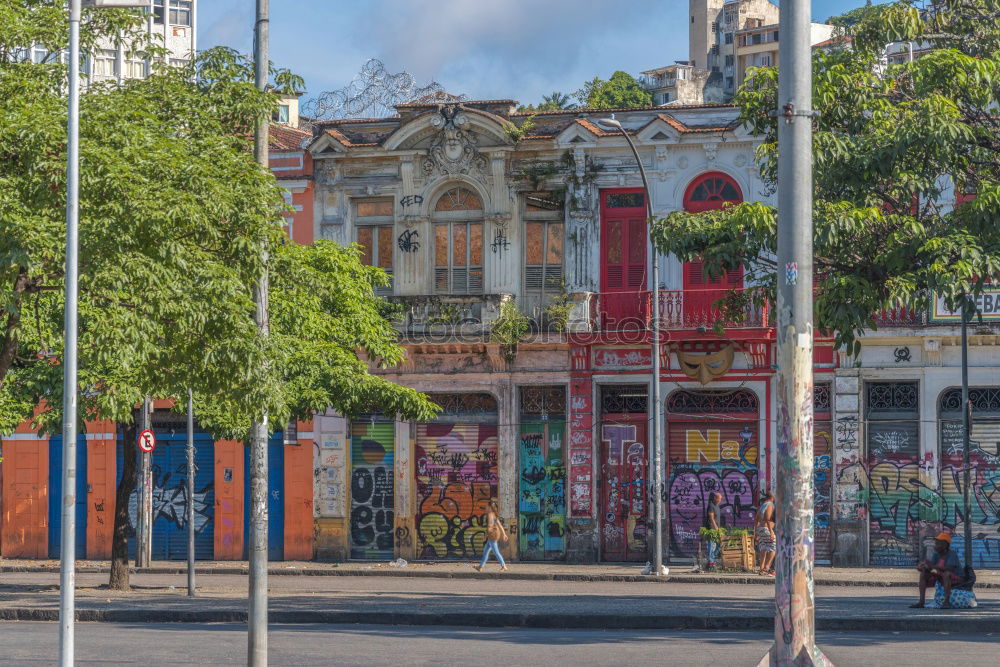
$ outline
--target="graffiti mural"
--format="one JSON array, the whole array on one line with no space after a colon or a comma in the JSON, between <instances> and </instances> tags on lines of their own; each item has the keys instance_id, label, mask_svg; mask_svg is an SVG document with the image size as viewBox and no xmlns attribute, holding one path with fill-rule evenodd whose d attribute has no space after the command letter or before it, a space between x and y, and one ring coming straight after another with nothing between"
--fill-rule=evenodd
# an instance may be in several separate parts
<instances>
[{"instance_id":1,"label":"graffiti mural","mask_svg":"<svg viewBox=\"0 0 1000 667\"><path fill-rule=\"evenodd\" d=\"M565 552L566 518L566 470L564 456L564 440L566 424L559 422L522 423L519 447L519 552L522 560L544 560L563 559Z\"/></svg>"},{"instance_id":2,"label":"graffiti mural","mask_svg":"<svg viewBox=\"0 0 1000 667\"><path fill-rule=\"evenodd\" d=\"M870 421L867 435L868 459L869 521L870 563L877 566L911 566L916 562L920 535L920 510L922 501L929 502L930 490L920 481L918 424L914 421Z\"/></svg>"},{"instance_id":3,"label":"graffiti mural","mask_svg":"<svg viewBox=\"0 0 1000 667\"><path fill-rule=\"evenodd\" d=\"M606 561L641 561L647 558L647 454L646 421L633 423L601 424L601 503L599 508L602 520L601 529L602 559Z\"/></svg>"},{"instance_id":4,"label":"graffiti mural","mask_svg":"<svg viewBox=\"0 0 1000 667\"><path fill-rule=\"evenodd\" d=\"M458 424L422 424L417 427L415 474L417 494L417 555L421 559L478 558L485 542L485 515L489 500L497 497L497 464L498 450L497 427L491 424L462 423Z\"/></svg>"},{"instance_id":5,"label":"graffiti mural","mask_svg":"<svg viewBox=\"0 0 1000 667\"><path fill-rule=\"evenodd\" d=\"M350 519L351 557L358 559L388 559L393 557L394 511L394 425L390 423L357 423L352 426L351 451L351 508Z\"/></svg>"},{"instance_id":6,"label":"graffiti mural","mask_svg":"<svg viewBox=\"0 0 1000 667\"><path fill-rule=\"evenodd\" d=\"M704 525L710 493L717 492L722 496L721 510L727 527L753 529L758 493L758 451L757 436L753 423L670 423L669 428L669 464L668 513L671 537L670 544L672 555L688 558L697 556L700 528Z\"/></svg>"},{"instance_id":7,"label":"graffiti mural","mask_svg":"<svg viewBox=\"0 0 1000 667\"><path fill-rule=\"evenodd\" d=\"M186 464L179 465L174 469L165 470L155 463L151 467L153 484L152 491L152 515L154 525L161 520L168 522L181 531L187 531L187 471ZM196 535L201 534L212 521L213 495L214 483L210 483L199 489L195 488L194 499L194 527ZM130 524L126 531L129 536L134 536L137 522L138 489L129 497L129 518Z\"/></svg>"},{"instance_id":8,"label":"graffiti mural","mask_svg":"<svg viewBox=\"0 0 1000 667\"><path fill-rule=\"evenodd\" d=\"M819 561L828 561L831 556L831 518L833 477L832 460L832 423L819 421L814 424L814 537L815 559Z\"/></svg>"},{"instance_id":9,"label":"graffiti mural","mask_svg":"<svg viewBox=\"0 0 1000 667\"><path fill-rule=\"evenodd\" d=\"M1000 422L975 421L970 432L970 502L973 566L980 568L1000 568ZM942 421L940 428L941 461L940 490L926 518L935 524L932 528L950 530L960 536L964 535L965 526L963 461L964 431L961 421ZM957 539L952 543L964 561L964 540Z\"/></svg>"}]
</instances>

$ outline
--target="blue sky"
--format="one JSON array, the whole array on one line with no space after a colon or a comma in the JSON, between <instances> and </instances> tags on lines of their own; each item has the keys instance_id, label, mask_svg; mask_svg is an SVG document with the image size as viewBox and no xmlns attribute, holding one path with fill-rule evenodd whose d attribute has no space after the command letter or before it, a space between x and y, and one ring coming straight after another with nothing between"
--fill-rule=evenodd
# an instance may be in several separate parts
<instances>
[{"instance_id":1,"label":"blue sky","mask_svg":"<svg viewBox=\"0 0 1000 667\"><path fill-rule=\"evenodd\" d=\"M556 90L571 93L596 75L605 78L618 69L634 73L687 58L688 0L271 0L271 58L279 66L288 67L305 78L309 96L346 86L369 57L382 58L390 72L409 71L421 86L435 79L448 91L475 99L513 98L525 103L538 102L543 94ZM255 0L199 0L198 48L222 44L249 52ZM813 0L813 19L819 21L864 4L864 0Z\"/></svg>"}]
</instances>

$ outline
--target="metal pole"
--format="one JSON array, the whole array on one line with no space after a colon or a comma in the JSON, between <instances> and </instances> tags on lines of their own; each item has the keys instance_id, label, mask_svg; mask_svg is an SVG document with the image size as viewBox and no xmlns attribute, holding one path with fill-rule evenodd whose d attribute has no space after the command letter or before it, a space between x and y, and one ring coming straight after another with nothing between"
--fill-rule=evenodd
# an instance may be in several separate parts
<instances>
[{"instance_id":1,"label":"metal pole","mask_svg":"<svg viewBox=\"0 0 1000 667\"><path fill-rule=\"evenodd\" d=\"M968 298L963 294L961 329L961 365L963 424L963 488L964 510L964 564L967 569L972 566L971 523L970 468L970 454L971 404L969 394L967 322L970 316Z\"/></svg>"},{"instance_id":2,"label":"metal pole","mask_svg":"<svg viewBox=\"0 0 1000 667\"><path fill-rule=\"evenodd\" d=\"M812 66L810 40L811 9L808 0L782 0L780 7L781 40L779 48L778 139L777 314L777 476L776 493L778 542L775 595L775 643L760 664L783 665L831 664L815 644L815 616L813 582L814 551L813 420L813 340L812 103Z\"/></svg>"},{"instance_id":3,"label":"metal pole","mask_svg":"<svg viewBox=\"0 0 1000 667\"><path fill-rule=\"evenodd\" d=\"M195 513L194 509L195 471L194 429L193 406L193 392L189 388L187 407L187 445L186 449L187 459L187 508L188 566L187 577L188 597L194 597L196 593L195 578L195 534L194 521Z\"/></svg>"},{"instance_id":4,"label":"metal pole","mask_svg":"<svg viewBox=\"0 0 1000 667\"><path fill-rule=\"evenodd\" d=\"M79 188L79 113L80 87L79 83L81 0L69 0L69 27L67 157L66 246L64 332L64 376L63 393L62 530L60 550L60 664L67 667L74 663L75 582L75 542L77 406L78 262Z\"/></svg>"},{"instance_id":5,"label":"metal pole","mask_svg":"<svg viewBox=\"0 0 1000 667\"><path fill-rule=\"evenodd\" d=\"M654 245L652 249L652 310L651 317L652 339L652 373L653 377L652 402L654 411L653 430L653 485L654 553L652 567L652 572L656 577L661 574L663 566L663 502L662 491L663 485L662 426L660 342L659 254ZM644 188L648 221L653 219L653 210L649 185L644 166L634 143L620 123L618 125L636 160Z\"/></svg>"},{"instance_id":6,"label":"metal pole","mask_svg":"<svg viewBox=\"0 0 1000 667\"><path fill-rule=\"evenodd\" d=\"M151 453L141 452L139 499L137 508L139 529L136 542L136 567L149 567L151 563L152 507L152 486ZM140 410L140 432L151 428L151 398L145 397Z\"/></svg>"},{"instance_id":7,"label":"metal pole","mask_svg":"<svg viewBox=\"0 0 1000 667\"><path fill-rule=\"evenodd\" d=\"M267 459L268 416L265 410L260 421L251 425L250 554L248 633L248 664L255 667L267 665L267 609L268 605L267 566L268 526L267 503L268 472ZM255 82L260 91L267 88L269 73L269 0L256 0L255 45ZM268 290L267 251L263 249L264 269L255 293L255 318L261 338L267 338L269 329L268 312ZM255 155L262 169L268 169L269 145L269 118L260 118L255 135Z\"/></svg>"}]
</instances>

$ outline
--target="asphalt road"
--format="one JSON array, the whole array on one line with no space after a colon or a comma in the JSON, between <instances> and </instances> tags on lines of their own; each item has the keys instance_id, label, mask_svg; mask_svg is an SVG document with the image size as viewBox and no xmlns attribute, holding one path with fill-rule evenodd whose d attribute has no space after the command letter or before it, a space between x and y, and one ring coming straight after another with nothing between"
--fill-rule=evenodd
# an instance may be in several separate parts
<instances>
[{"instance_id":1,"label":"asphalt road","mask_svg":"<svg viewBox=\"0 0 1000 667\"><path fill-rule=\"evenodd\" d=\"M270 665L483 665L554 664L593 665L754 665L770 645L770 637L761 633L706 631L665 632L503 629L478 629L439 627L290 625L272 626L270 634ZM245 665L246 635L243 625L221 624L196 625L182 624L77 624L77 665ZM837 665L949 666L994 664L1000 633L981 635L885 633L824 633L818 638L828 657ZM52 664L57 660L57 625L53 623L0 623L0 665Z\"/></svg>"}]
</instances>

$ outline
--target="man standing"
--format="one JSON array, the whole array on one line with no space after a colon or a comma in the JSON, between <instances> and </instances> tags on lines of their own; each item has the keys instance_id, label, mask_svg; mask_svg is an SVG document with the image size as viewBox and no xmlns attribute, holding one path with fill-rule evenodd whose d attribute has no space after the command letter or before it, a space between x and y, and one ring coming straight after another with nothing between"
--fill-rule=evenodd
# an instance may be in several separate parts
<instances>
[{"instance_id":1,"label":"man standing","mask_svg":"<svg viewBox=\"0 0 1000 667\"><path fill-rule=\"evenodd\" d=\"M774 562L776 554L775 515L774 494L769 491L764 494L760 507L755 515L754 534L760 575L774 575Z\"/></svg>"},{"instance_id":2,"label":"man standing","mask_svg":"<svg viewBox=\"0 0 1000 667\"><path fill-rule=\"evenodd\" d=\"M720 493L712 492L709 496L709 503L706 516L705 527L710 530L717 531L721 530L724 525L724 520L721 512L720 503L722 498ZM708 539L708 561L706 569L711 570L716 569L721 549L720 542L714 539Z\"/></svg>"},{"instance_id":3,"label":"man standing","mask_svg":"<svg viewBox=\"0 0 1000 667\"><path fill-rule=\"evenodd\" d=\"M916 569L920 572L919 587L920 601L910 606L914 608L921 608L925 606L926 591L928 587L934 586L937 582L941 582L944 592L944 601L940 608L951 608L950 600L952 588L961 584L965 580L957 574L960 564L959 556L950 547L952 536L947 533L943 532L936 536L934 544L934 554L927 554L931 557L918 564Z\"/></svg>"}]
</instances>

